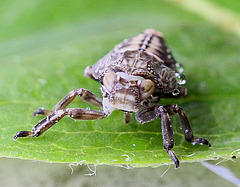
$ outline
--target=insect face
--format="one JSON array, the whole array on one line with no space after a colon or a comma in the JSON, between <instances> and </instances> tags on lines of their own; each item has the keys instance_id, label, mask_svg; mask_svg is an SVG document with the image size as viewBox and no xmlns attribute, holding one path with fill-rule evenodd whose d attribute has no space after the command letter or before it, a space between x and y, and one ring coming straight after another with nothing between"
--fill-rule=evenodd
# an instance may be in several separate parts
<instances>
[{"instance_id":1,"label":"insect face","mask_svg":"<svg viewBox=\"0 0 240 187\"><path fill-rule=\"evenodd\" d=\"M138 76L134 76L126 74L127 73L119 72L116 73L112 71L107 73L106 74L103 79L103 85L106 89L106 95L110 105L114 108L126 111L132 112L136 112L138 111L142 101L152 95L152 94L155 90L155 85L151 80Z\"/></svg>"}]
</instances>

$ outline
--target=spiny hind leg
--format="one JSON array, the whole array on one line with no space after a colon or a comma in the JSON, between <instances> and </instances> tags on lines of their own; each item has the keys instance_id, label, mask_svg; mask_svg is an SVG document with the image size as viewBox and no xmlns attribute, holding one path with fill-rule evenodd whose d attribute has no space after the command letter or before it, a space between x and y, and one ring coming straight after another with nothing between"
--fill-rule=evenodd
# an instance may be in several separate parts
<instances>
[{"instance_id":1,"label":"spiny hind leg","mask_svg":"<svg viewBox=\"0 0 240 187\"><path fill-rule=\"evenodd\" d=\"M171 150L174 146L174 138L173 134L172 125L170 120L169 115L166 110L163 106L159 106L158 109L159 112L161 117L162 132L163 140L164 147L168 154L171 158L174 163L176 168L180 167L179 166L179 160L176 154Z\"/></svg>"},{"instance_id":2,"label":"spiny hind leg","mask_svg":"<svg viewBox=\"0 0 240 187\"><path fill-rule=\"evenodd\" d=\"M34 126L32 131L21 131L17 132L13 139L16 140L20 137L37 137L39 136L46 131L60 120L66 115L74 119L81 120L90 120L101 119L107 117L107 116L103 111L91 110L84 109L78 108L68 108L66 109L58 110L52 113L43 119L36 125Z\"/></svg>"},{"instance_id":3,"label":"spiny hind leg","mask_svg":"<svg viewBox=\"0 0 240 187\"><path fill-rule=\"evenodd\" d=\"M91 92L85 89L81 88L79 89L73 90L67 94L64 98L57 103L54 108L53 111L42 108L36 110L33 114L33 116L42 115L49 115L54 111L61 110L59 109L64 109L74 100L76 96L78 96L84 101L91 104L91 105L96 106L100 108L102 108L102 98L101 98L97 96Z\"/></svg>"},{"instance_id":4,"label":"spiny hind leg","mask_svg":"<svg viewBox=\"0 0 240 187\"><path fill-rule=\"evenodd\" d=\"M157 106L153 106L140 111L135 114L135 119L141 123L145 123L161 117L161 125L162 129L163 143L164 147L168 154L171 158L174 163L176 168L180 167L179 166L179 160L177 156L172 149L174 146L174 139L171 121L170 120L169 115L167 111L164 107L164 106L159 105Z\"/></svg>"},{"instance_id":5,"label":"spiny hind leg","mask_svg":"<svg viewBox=\"0 0 240 187\"><path fill-rule=\"evenodd\" d=\"M186 141L193 143L191 144L196 144L196 143L200 144L204 144L208 146L209 147L211 147L211 144L206 139L202 138L195 138L188 119L186 115L184 110L176 104L171 104L173 105L168 105L164 106L164 107L170 115L174 115L174 114L178 113L179 117L182 127L183 132L185 136Z\"/></svg>"}]
</instances>

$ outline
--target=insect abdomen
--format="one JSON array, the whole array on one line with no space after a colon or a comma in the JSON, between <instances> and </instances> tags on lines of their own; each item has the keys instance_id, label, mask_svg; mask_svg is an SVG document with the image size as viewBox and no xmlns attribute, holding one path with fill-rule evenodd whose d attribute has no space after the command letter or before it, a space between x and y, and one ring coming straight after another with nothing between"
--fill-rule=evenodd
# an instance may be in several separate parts
<instances>
[{"instance_id":1,"label":"insect abdomen","mask_svg":"<svg viewBox=\"0 0 240 187\"><path fill-rule=\"evenodd\" d=\"M163 38L163 37L162 33L153 29L148 29L144 31L144 32L133 37L125 40L114 48L113 52L116 53L122 53L126 51L131 51L135 50L144 51L153 56L161 61L163 61L165 65L174 70L175 70L175 66L176 62L173 57Z\"/></svg>"}]
</instances>

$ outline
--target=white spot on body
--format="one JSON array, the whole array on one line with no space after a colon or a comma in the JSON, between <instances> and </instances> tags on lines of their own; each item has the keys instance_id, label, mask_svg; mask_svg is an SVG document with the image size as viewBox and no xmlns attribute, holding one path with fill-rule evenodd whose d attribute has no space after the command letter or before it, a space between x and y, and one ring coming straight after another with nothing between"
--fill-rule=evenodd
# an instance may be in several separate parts
<instances>
[{"instance_id":1,"label":"white spot on body","mask_svg":"<svg viewBox=\"0 0 240 187\"><path fill-rule=\"evenodd\" d=\"M128 81L131 81L144 80L144 78L140 76L136 76L127 74L123 72L117 72L116 74L122 78Z\"/></svg>"}]
</instances>

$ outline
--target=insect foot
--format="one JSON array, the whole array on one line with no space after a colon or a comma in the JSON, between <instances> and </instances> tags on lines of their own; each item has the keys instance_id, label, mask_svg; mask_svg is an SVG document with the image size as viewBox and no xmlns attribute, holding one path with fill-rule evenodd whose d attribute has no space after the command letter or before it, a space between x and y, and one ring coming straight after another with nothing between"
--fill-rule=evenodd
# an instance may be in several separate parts
<instances>
[{"instance_id":1,"label":"insect foot","mask_svg":"<svg viewBox=\"0 0 240 187\"><path fill-rule=\"evenodd\" d=\"M46 117L42 120L35 126L34 127L32 131L20 131L15 135L13 139L16 140L20 137L38 137L40 135L55 124L61 119L62 119L62 117L66 115L66 110L60 110L53 113Z\"/></svg>"}]
</instances>

